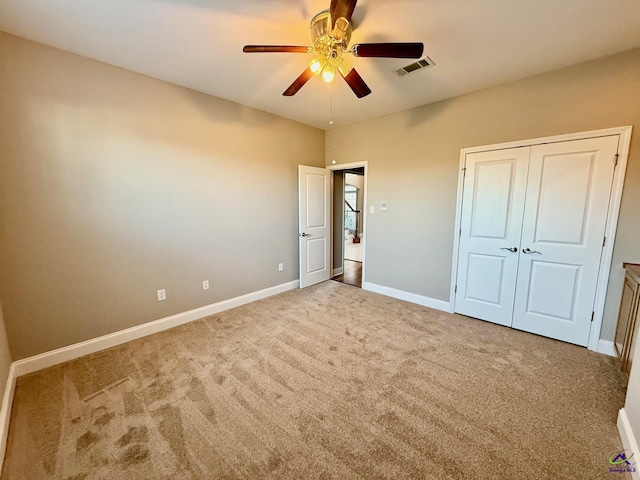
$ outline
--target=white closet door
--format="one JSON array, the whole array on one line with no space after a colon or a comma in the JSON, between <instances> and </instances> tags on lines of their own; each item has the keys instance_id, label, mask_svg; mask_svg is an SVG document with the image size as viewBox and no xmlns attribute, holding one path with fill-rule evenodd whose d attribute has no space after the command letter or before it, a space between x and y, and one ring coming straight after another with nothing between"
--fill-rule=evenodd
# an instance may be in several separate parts
<instances>
[{"instance_id":1,"label":"white closet door","mask_svg":"<svg viewBox=\"0 0 640 480\"><path fill-rule=\"evenodd\" d=\"M530 147L518 148L468 154L465 162L466 172L464 185L456 296L454 310L459 313L504 325L511 325L524 204Z\"/></svg>"},{"instance_id":2,"label":"white closet door","mask_svg":"<svg viewBox=\"0 0 640 480\"><path fill-rule=\"evenodd\" d=\"M618 144L618 136L596 138L535 146L531 150L513 319L512 327L530 332L584 346L588 341L614 168L614 159Z\"/></svg>"}]
</instances>

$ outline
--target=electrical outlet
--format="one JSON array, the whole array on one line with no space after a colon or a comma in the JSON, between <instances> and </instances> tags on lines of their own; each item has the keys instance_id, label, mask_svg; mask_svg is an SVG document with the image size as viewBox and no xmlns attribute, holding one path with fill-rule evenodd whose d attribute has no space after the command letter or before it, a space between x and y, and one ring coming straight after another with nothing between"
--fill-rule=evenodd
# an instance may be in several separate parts
<instances>
[{"instance_id":1,"label":"electrical outlet","mask_svg":"<svg viewBox=\"0 0 640 480\"><path fill-rule=\"evenodd\" d=\"M284 265L283 263L279 263L278 267L278 271L281 272L285 271L284 270Z\"/></svg>"},{"instance_id":2,"label":"electrical outlet","mask_svg":"<svg viewBox=\"0 0 640 480\"><path fill-rule=\"evenodd\" d=\"M203 290L209 290L209 282L208 280L204 280L202 283L202 286Z\"/></svg>"},{"instance_id":3,"label":"electrical outlet","mask_svg":"<svg viewBox=\"0 0 640 480\"><path fill-rule=\"evenodd\" d=\"M157 290L157 297L158 301L162 301L166 300L166 293L165 289L159 289L161 290Z\"/></svg>"}]
</instances>

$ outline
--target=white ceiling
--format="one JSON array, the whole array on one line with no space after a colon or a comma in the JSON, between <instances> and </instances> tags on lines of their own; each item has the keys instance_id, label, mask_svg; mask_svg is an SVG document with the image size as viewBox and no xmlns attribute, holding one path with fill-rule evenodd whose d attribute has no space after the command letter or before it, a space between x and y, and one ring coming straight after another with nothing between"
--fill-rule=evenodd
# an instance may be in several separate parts
<instances>
[{"instance_id":1,"label":"white ceiling","mask_svg":"<svg viewBox=\"0 0 640 480\"><path fill-rule=\"evenodd\" d=\"M640 0L359 0L353 19L356 27L351 42L422 41L425 45L425 52L437 66L400 78L393 72L412 60L356 58L352 62L374 93L358 100L340 78L332 87L315 77L293 98L281 94L306 67L311 54L243 54L244 44L273 44L310 45L308 24L312 16L330 5L328 0L0 0L0 30L42 43L324 129L328 129L334 95L334 126L344 125L422 105L502 83L640 47Z\"/></svg>"}]
</instances>

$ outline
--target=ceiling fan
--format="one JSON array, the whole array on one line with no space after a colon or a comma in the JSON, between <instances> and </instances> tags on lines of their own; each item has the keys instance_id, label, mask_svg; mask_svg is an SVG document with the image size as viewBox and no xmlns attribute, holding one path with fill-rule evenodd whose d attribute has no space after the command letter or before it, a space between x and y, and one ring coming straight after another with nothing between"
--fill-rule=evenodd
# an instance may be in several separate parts
<instances>
[{"instance_id":1,"label":"ceiling fan","mask_svg":"<svg viewBox=\"0 0 640 480\"><path fill-rule=\"evenodd\" d=\"M293 96L315 75L319 76L326 82L333 82L337 70L358 98L369 95L371 91L360 75L344 58L345 54L350 53L357 57L402 58L421 58L424 48L423 43L366 43L354 44L349 48L352 30L352 15L358 0L331 0L330 8L319 13L313 17L310 27L313 46L253 45L244 46L243 51L247 53L271 53L275 52L296 53L316 53L317 55L309 64L308 68L284 91L283 96Z\"/></svg>"}]
</instances>

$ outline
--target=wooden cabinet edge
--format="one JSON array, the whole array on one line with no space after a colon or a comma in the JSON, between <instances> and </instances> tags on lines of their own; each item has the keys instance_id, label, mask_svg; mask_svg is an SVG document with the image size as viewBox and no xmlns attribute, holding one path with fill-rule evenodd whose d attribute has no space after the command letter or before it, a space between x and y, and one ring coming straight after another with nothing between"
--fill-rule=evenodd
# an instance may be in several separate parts
<instances>
[{"instance_id":1,"label":"wooden cabinet edge","mask_svg":"<svg viewBox=\"0 0 640 480\"><path fill-rule=\"evenodd\" d=\"M614 341L614 347L621 364L621 369L628 377L631 364L630 351L634 338L635 330L639 327L637 319L639 314L640 300L640 264L628 263L622 263L625 270L625 277L618 315L618 319ZM627 283L632 291L632 298L626 318L622 318L626 289ZM624 334L622 342L622 351L618 348L618 344L617 340L620 327L624 327Z\"/></svg>"}]
</instances>

